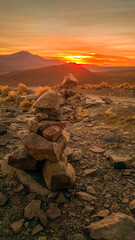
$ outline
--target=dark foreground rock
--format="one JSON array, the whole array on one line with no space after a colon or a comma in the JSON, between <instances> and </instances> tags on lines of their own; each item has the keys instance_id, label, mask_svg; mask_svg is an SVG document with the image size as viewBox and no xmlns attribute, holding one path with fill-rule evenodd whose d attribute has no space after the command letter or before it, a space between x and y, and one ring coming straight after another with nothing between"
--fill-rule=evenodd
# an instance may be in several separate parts
<instances>
[{"instance_id":1,"label":"dark foreground rock","mask_svg":"<svg viewBox=\"0 0 135 240\"><path fill-rule=\"evenodd\" d=\"M91 223L87 228L88 233L91 239L96 240L134 240L135 238L135 220L131 217L122 213L118 212L120 213L115 213L97 222Z\"/></svg>"}]
</instances>

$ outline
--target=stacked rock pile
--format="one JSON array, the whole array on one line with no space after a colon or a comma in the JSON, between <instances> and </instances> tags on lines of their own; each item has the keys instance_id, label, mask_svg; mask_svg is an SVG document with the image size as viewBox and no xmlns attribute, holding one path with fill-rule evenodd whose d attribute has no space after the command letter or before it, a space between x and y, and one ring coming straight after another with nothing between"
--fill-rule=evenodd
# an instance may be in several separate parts
<instances>
[{"instance_id":1,"label":"stacked rock pile","mask_svg":"<svg viewBox=\"0 0 135 240\"><path fill-rule=\"evenodd\" d=\"M66 146L68 138L68 133L64 129L66 125L65 122L61 121L61 115L60 106L61 98L59 94L55 91L49 90L38 98L34 104L36 115L36 119L30 122L29 131L23 135L21 139L23 144L25 148L25 152L27 151L29 158L25 160L25 162L30 161L33 159L36 161L43 161L43 174L45 181L47 187L52 190L70 188L73 184L75 180L75 173L73 168L71 164L67 162L67 157L65 151ZM9 158L8 163L13 166L13 157L15 154L14 152ZM18 166L21 168L21 165ZM15 156L14 158L15 163Z\"/></svg>"}]
</instances>

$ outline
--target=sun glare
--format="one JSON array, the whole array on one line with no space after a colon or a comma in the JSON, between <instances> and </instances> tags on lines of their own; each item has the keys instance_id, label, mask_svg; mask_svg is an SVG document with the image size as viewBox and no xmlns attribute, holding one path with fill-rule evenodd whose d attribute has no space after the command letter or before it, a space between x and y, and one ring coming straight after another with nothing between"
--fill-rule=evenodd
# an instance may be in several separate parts
<instances>
[{"instance_id":1,"label":"sun glare","mask_svg":"<svg viewBox=\"0 0 135 240\"><path fill-rule=\"evenodd\" d=\"M82 56L84 55L80 56L82 55L78 55L76 56L65 56L64 59L65 57L65 62L70 63L70 62L78 64L86 64L87 61L85 60L91 57L89 56Z\"/></svg>"}]
</instances>

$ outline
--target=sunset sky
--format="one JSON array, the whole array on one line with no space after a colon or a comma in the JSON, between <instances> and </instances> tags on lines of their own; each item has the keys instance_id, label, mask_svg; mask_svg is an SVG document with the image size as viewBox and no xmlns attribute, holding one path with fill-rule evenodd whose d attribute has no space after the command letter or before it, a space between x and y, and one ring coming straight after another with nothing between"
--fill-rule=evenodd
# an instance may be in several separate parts
<instances>
[{"instance_id":1,"label":"sunset sky","mask_svg":"<svg viewBox=\"0 0 135 240\"><path fill-rule=\"evenodd\" d=\"M94 64L102 65L103 64L119 65L123 66L128 65L135 65L135 0L56 0L0 0L0 54L8 54L23 50L46 57L52 57L61 59L70 62Z\"/></svg>"}]
</instances>

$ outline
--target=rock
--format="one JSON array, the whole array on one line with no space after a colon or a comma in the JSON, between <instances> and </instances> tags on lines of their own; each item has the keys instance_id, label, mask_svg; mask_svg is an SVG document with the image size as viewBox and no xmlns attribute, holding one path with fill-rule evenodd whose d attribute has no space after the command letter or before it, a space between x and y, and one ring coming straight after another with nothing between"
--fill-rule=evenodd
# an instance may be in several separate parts
<instances>
[{"instance_id":1,"label":"rock","mask_svg":"<svg viewBox=\"0 0 135 240\"><path fill-rule=\"evenodd\" d=\"M107 97L101 97L102 100L107 104L111 104L112 102L111 98Z\"/></svg>"},{"instance_id":2,"label":"rock","mask_svg":"<svg viewBox=\"0 0 135 240\"><path fill-rule=\"evenodd\" d=\"M64 77L63 83L62 81L62 87L66 88L70 88L74 87L78 85L78 80L70 73L68 74Z\"/></svg>"},{"instance_id":3,"label":"rock","mask_svg":"<svg viewBox=\"0 0 135 240\"><path fill-rule=\"evenodd\" d=\"M0 192L0 207L5 205L6 204L8 199L7 198L5 195Z\"/></svg>"},{"instance_id":4,"label":"rock","mask_svg":"<svg viewBox=\"0 0 135 240\"><path fill-rule=\"evenodd\" d=\"M49 195L51 193L48 190L48 189L41 185L35 180L34 179L34 178L29 175L31 174L25 173L27 172L22 170L16 169L16 174L20 182L25 186L32 192L43 197L45 197Z\"/></svg>"},{"instance_id":5,"label":"rock","mask_svg":"<svg viewBox=\"0 0 135 240\"><path fill-rule=\"evenodd\" d=\"M34 218L37 214L38 211L40 210L41 202L40 200L33 200L25 207L24 212L24 217L28 219L30 219Z\"/></svg>"},{"instance_id":6,"label":"rock","mask_svg":"<svg viewBox=\"0 0 135 240\"><path fill-rule=\"evenodd\" d=\"M60 192L58 198L56 199L56 203L66 203L67 201L67 200L64 195L63 192Z\"/></svg>"},{"instance_id":7,"label":"rock","mask_svg":"<svg viewBox=\"0 0 135 240\"><path fill-rule=\"evenodd\" d=\"M1 135L7 132L7 127L3 124L0 123L0 135Z\"/></svg>"},{"instance_id":8,"label":"rock","mask_svg":"<svg viewBox=\"0 0 135 240\"><path fill-rule=\"evenodd\" d=\"M37 213L37 217L39 218L41 224L45 227L47 226L47 222L48 223L46 214L41 210L40 209Z\"/></svg>"},{"instance_id":9,"label":"rock","mask_svg":"<svg viewBox=\"0 0 135 240\"><path fill-rule=\"evenodd\" d=\"M32 231L31 235L33 236L38 233L44 230L44 228L39 224L35 227L34 228Z\"/></svg>"},{"instance_id":10,"label":"rock","mask_svg":"<svg viewBox=\"0 0 135 240\"><path fill-rule=\"evenodd\" d=\"M111 163L112 163L114 168L117 169L123 169L130 168L132 166L132 162L133 162L132 158L131 158L128 156L111 155L109 156Z\"/></svg>"},{"instance_id":11,"label":"rock","mask_svg":"<svg viewBox=\"0 0 135 240\"><path fill-rule=\"evenodd\" d=\"M20 147L12 153L11 154L10 156L9 154L8 160L8 164L13 167L20 169L30 170L34 170L36 169L36 165L37 161L28 154L26 148L22 146Z\"/></svg>"},{"instance_id":12,"label":"rock","mask_svg":"<svg viewBox=\"0 0 135 240\"><path fill-rule=\"evenodd\" d=\"M119 142L120 141L120 137L117 133L112 130L110 130L106 132L103 136L103 140L106 142Z\"/></svg>"},{"instance_id":13,"label":"rock","mask_svg":"<svg viewBox=\"0 0 135 240\"><path fill-rule=\"evenodd\" d=\"M50 220L54 220L59 217L61 216L61 212L59 208L58 209L58 205L54 203L50 203L49 205L49 209L47 211L47 216Z\"/></svg>"},{"instance_id":14,"label":"rock","mask_svg":"<svg viewBox=\"0 0 135 240\"><path fill-rule=\"evenodd\" d=\"M30 101L34 101L38 99L38 96L36 95L26 95L26 99Z\"/></svg>"},{"instance_id":15,"label":"rock","mask_svg":"<svg viewBox=\"0 0 135 240\"><path fill-rule=\"evenodd\" d=\"M78 161L82 160L82 151L80 150L73 150L72 157L73 162L74 161Z\"/></svg>"},{"instance_id":16,"label":"rock","mask_svg":"<svg viewBox=\"0 0 135 240\"><path fill-rule=\"evenodd\" d=\"M70 139L70 133L64 130L63 129L62 134L65 138L68 143Z\"/></svg>"},{"instance_id":17,"label":"rock","mask_svg":"<svg viewBox=\"0 0 135 240\"><path fill-rule=\"evenodd\" d=\"M60 127L53 125L55 126L51 126L45 129L42 134L43 136L44 137L49 140L51 141L55 141L54 142L61 136L62 132L61 128L58 128Z\"/></svg>"},{"instance_id":18,"label":"rock","mask_svg":"<svg viewBox=\"0 0 135 240\"><path fill-rule=\"evenodd\" d=\"M92 195L96 195L97 194L93 187L89 186L86 188L86 192Z\"/></svg>"},{"instance_id":19,"label":"rock","mask_svg":"<svg viewBox=\"0 0 135 240\"><path fill-rule=\"evenodd\" d=\"M45 121L43 120L48 120L49 118L49 117L47 113L37 113L36 116L38 122Z\"/></svg>"},{"instance_id":20,"label":"rock","mask_svg":"<svg viewBox=\"0 0 135 240\"><path fill-rule=\"evenodd\" d=\"M15 222L11 224L11 227L14 233L19 233L21 231L24 221L24 219L20 219L20 220Z\"/></svg>"},{"instance_id":21,"label":"rock","mask_svg":"<svg viewBox=\"0 0 135 240\"><path fill-rule=\"evenodd\" d=\"M98 105L101 105L105 103L101 98L95 96L87 95L86 96L85 104L87 108Z\"/></svg>"},{"instance_id":22,"label":"rock","mask_svg":"<svg viewBox=\"0 0 135 240\"><path fill-rule=\"evenodd\" d=\"M32 132L37 133L38 131L39 126L39 122L35 120L33 120L29 122L29 131Z\"/></svg>"},{"instance_id":23,"label":"rock","mask_svg":"<svg viewBox=\"0 0 135 240\"><path fill-rule=\"evenodd\" d=\"M135 213L135 199L131 201L129 205L129 209L134 213Z\"/></svg>"},{"instance_id":24,"label":"rock","mask_svg":"<svg viewBox=\"0 0 135 240\"><path fill-rule=\"evenodd\" d=\"M85 205L84 210L83 208L82 213L89 214L90 215L94 212L95 208L92 206Z\"/></svg>"},{"instance_id":25,"label":"rock","mask_svg":"<svg viewBox=\"0 0 135 240\"><path fill-rule=\"evenodd\" d=\"M60 161L56 162L45 161L45 163L43 169L43 174L47 187L52 190L58 190L62 189L71 188L73 185L75 181L75 173L73 168L71 164L64 161Z\"/></svg>"},{"instance_id":26,"label":"rock","mask_svg":"<svg viewBox=\"0 0 135 240\"><path fill-rule=\"evenodd\" d=\"M38 98L33 105L33 107L41 109L51 109L58 110L60 106L60 96L57 92L53 90L48 90L50 91L47 91Z\"/></svg>"},{"instance_id":27,"label":"rock","mask_svg":"<svg viewBox=\"0 0 135 240\"><path fill-rule=\"evenodd\" d=\"M47 128L51 126L56 126L62 129L62 130L66 127L66 123L62 121L58 122L59 121L43 121L39 123L39 128L42 132Z\"/></svg>"},{"instance_id":28,"label":"rock","mask_svg":"<svg viewBox=\"0 0 135 240\"><path fill-rule=\"evenodd\" d=\"M84 175L92 175L93 176L102 175L102 169L98 168L94 168L92 169L87 169L84 171Z\"/></svg>"},{"instance_id":29,"label":"rock","mask_svg":"<svg viewBox=\"0 0 135 240\"><path fill-rule=\"evenodd\" d=\"M107 217L97 222L92 223L86 228L90 238L96 240L103 240L101 239L110 240L133 240L135 239L135 222L133 218L125 214L118 212L119 213L114 213Z\"/></svg>"},{"instance_id":30,"label":"rock","mask_svg":"<svg viewBox=\"0 0 135 240\"><path fill-rule=\"evenodd\" d=\"M58 138L56 142L53 142L46 139L41 136L38 135L34 133L27 133L29 134L25 134L22 138L22 142L26 148L29 154L35 159L39 161L41 161L45 159L52 161L59 161L61 157L62 153L64 150L66 146L66 140L64 136L62 135Z\"/></svg>"},{"instance_id":31,"label":"rock","mask_svg":"<svg viewBox=\"0 0 135 240\"><path fill-rule=\"evenodd\" d=\"M97 153L102 153L106 150L96 146L91 147L93 148L90 148L91 151Z\"/></svg>"},{"instance_id":32,"label":"rock","mask_svg":"<svg viewBox=\"0 0 135 240\"><path fill-rule=\"evenodd\" d=\"M104 209L106 210L101 211L98 213L92 216L92 221L96 221L102 219L106 217L110 214L110 211L108 209Z\"/></svg>"},{"instance_id":33,"label":"rock","mask_svg":"<svg viewBox=\"0 0 135 240\"><path fill-rule=\"evenodd\" d=\"M84 235L84 234L77 233L79 234L75 234L72 236L72 240L87 240L87 239Z\"/></svg>"},{"instance_id":34,"label":"rock","mask_svg":"<svg viewBox=\"0 0 135 240\"><path fill-rule=\"evenodd\" d=\"M89 201L96 200L96 197L93 196L85 192L76 192L76 194L80 200Z\"/></svg>"}]
</instances>

